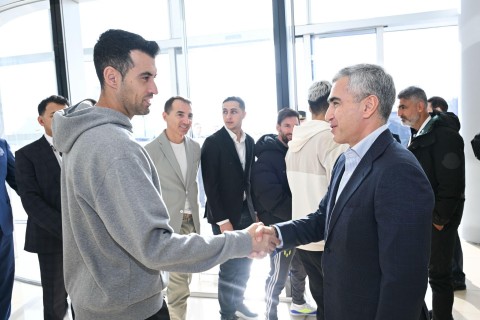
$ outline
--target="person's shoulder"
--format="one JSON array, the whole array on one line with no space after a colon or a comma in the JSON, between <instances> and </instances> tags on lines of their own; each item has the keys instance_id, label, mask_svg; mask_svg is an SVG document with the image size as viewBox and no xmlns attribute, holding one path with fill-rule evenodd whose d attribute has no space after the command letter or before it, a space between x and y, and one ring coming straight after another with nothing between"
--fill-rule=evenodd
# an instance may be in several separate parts
<instances>
[{"instance_id":1,"label":"person's shoulder","mask_svg":"<svg viewBox=\"0 0 480 320\"><path fill-rule=\"evenodd\" d=\"M156 137L146 144L145 144L144 148L147 150L151 150L155 147L159 145L160 140L163 133Z\"/></svg>"},{"instance_id":2,"label":"person's shoulder","mask_svg":"<svg viewBox=\"0 0 480 320\"><path fill-rule=\"evenodd\" d=\"M230 137L228 133L224 127L221 128L207 137L205 139L204 144L205 146L205 143L210 144L220 143L218 142L221 140L225 140Z\"/></svg>"},{"instance_id":3,"label":"person's shoulder","mask_svg":"<svg viewBox=\"0 0 480 320\"><path fill-rule=\"evenodd\" d=\"M186 143L187 143L195 150L200 151L201 147L200 143L192 138L190 137L186 137Z\"/></svg>"},{"instance_id":4,"label":"person's shoulder","mask_svg":"<svg viewBox=\"0 0 480 320\"><path fill-rule=\"evenodd\" d=\"M254 139L249 135L250 134L245 133L246 137L246 141L247 140L250 142L255 143Z\"/></svg>"},{"instance_id":5,"label":"person's shoulder","mask_svg":"<svg viewBox=\"0 0 480 320\"><path fill-rule=\"evenodd\" d=\"M41 147L45 144L45 145L49 145L44 136L43 136L38 139L18 149L15 154L28 153L35 152Z\"/></svg>"}]
</instances>

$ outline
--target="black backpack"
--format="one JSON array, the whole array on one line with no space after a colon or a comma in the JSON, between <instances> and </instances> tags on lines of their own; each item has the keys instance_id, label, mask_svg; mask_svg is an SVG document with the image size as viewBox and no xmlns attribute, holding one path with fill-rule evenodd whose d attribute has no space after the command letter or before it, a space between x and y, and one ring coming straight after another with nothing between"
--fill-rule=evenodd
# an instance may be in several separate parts
<instances>
[{"instance_id":1,"label":"black backpack","mask_svg":"<svg viewBox=\"0 0 480 320\"><path fill-rule=\"evenodd\" d=\"M479 161L480 159L480 133L478 133L472 140L471 142L473 151L475 155L475 156Z\"/></svg>"}]
</instances>

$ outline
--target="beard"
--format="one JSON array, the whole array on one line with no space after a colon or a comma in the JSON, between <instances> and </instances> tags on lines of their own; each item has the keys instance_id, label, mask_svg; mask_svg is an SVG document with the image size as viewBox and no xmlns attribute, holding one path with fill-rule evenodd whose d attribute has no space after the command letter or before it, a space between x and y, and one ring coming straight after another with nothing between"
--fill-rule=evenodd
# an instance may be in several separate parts
<instances>
[{"instance_id":1,"label":"beard","mask_svg":"<svg viewBox=\"0 0 480 320\"><path fill-rule=\"evenodd\" d=\"M411 127L417 123L419 119L419 115L416 116L409 119L407 118L403 118L402 116L401 120L402 124L406 126Z\"/></svg>"},{"instance_id":2,"label":"beard","mask_svg":"<svg viewBox=\"0 0 480 320\"><path fill-rule=\"evenodd\" d=\"M292 137L292 134L286 134L280 133L280 138L283 143L287 145L288 145L288 142L291 141Z\"/></svg>"}]
</instances>

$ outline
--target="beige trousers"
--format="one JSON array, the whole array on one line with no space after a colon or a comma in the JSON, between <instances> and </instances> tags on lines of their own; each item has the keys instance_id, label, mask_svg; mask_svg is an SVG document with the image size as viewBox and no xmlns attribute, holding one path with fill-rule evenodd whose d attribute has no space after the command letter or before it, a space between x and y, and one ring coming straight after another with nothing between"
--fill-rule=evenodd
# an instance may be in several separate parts
<instances>
[{"instance_id":1,"label":"beige trousers","mask_svg":"<svg viewBox=\"0 0 480 320\"><path fill-rule=\"evenodd\" d=\"M189 285L192 279L192 275L188 273L179 273L171 272L169 275L169 282L167 288L167 302L169 310L170 318L172 320L186 320L187 308L187 300L190 295ZM180 234L188 234L196 232L193 222L192 218L187 220L183 220L180 232Z\"/></svg>"}]
</instances>

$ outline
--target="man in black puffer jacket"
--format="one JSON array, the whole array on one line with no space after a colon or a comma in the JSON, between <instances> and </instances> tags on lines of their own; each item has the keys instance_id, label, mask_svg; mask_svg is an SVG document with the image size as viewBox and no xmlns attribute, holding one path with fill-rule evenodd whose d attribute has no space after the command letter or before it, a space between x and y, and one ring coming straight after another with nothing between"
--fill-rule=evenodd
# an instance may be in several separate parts
<instances>
[{"instance_id":1,"label":"man in black puffer jacket","mask_svg":"<svg viewBox=\"0 0 480 320\"><path fill-rule=\"evenodd\" d=\"M268 134L261 137L255 145L255 154L258 160L253 164L251 179L254 204L259 220L266 225L292 220L292 197L287 178L285 158L288 148L288 143L292 138L293 128L299 124L299 115L297 111L287 108L279 111L277 119L277 127L278 134ZM304 298L306 274L299 258L295 256L295 249L271 254L270 259L271 270L267 279L265 288L266 310L266 320L277 320L277 307L279 303L279 296L285 285L291 265L292 303L303 306L301 309L305 309L306 314L314 314L315 309L308 306Z\"/></svg>"},{"instance_id":2,"label":"man in black puffer jacket","mask_svg":"<svg viewBox=\"0 0 480 320\"><path fill-rule=\"evenodd\" d=\"M398 94L399 103L398 114L402 122L415 130L408 148L419 161L429 180L435 195L435 204L433 215L432 237L429 270L429 280L432 291L432 314L434 320L451 320L454 298L452 282L452 262L457 230L463 214L465 183L465 167L464 142L459 133L460 125L458 119L454 114L446 112L429 114L427 110L427 100L425 92L417 87L408 87Z\"/></svg>"}]
</instances>

